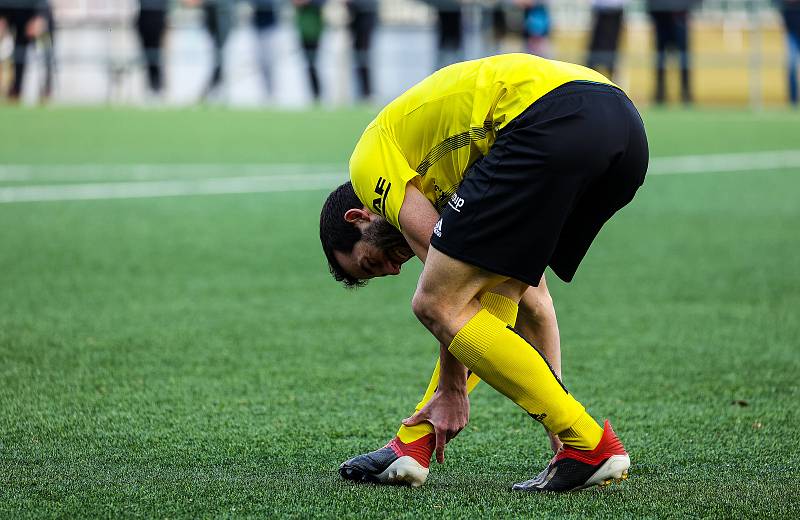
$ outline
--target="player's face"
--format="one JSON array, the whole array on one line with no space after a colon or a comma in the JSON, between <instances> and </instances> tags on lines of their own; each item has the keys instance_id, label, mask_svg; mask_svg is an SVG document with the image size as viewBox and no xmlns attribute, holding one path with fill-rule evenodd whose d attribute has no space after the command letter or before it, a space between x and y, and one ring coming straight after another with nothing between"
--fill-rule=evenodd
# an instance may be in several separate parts
<instances>
[{"instance_id":1,"label":"player's face","mask_svg":"<svg viewBox=\"0 0 800 520\"><path fill-rule=\"evenodd\" d=\"M337 251L334 253L341 266L352 276L358 279L366 279L399 274L403 263L409 260L414 254L402 234L384 219L377 217L362 230L363 236L354 246L350 254Z\"/></svg>"}]
</instances>

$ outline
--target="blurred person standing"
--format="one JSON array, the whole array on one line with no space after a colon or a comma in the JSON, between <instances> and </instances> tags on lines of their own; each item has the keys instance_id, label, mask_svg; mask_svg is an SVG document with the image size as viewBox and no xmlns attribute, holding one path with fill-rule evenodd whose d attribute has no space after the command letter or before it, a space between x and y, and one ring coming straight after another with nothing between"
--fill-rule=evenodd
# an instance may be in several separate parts
<instances>
[{"instance_id":1,"label":"blurred person standing","mask_svg":"<svg viewBox=\"0 0 800 520\"><path fill-rule=\"evenodd\" d=\"M622 27L624 6L626 0L592 0L592 29L587 62L587 66L598 71L612 79L615 73L619 41Z\"/></svg>"},{"instance_id":2,"label":"blurred person standing","mask_svg":"<svg viewBox=\"0 0 800 520\"><path fill-rule=\"evenodd\" d=\"M14 74L7 95L10 102L18 102L20 97L24 77L27 64L27 46L48 32L48 18L52 20L50 14L49 2L45 0L0 0L0 18L13 35L14 46L12 55Z\"/></svg>"},{"instance_id":3,"label":"blurred person standing","mask_svg":"<svg viewBox=\"0 0 800 520\"><path fill-rule=\"evenodd\" d=\"M316 63L319 44L324 27L322 11L325 0L292 0L295 8L295 18L307 67L309 83L314 101L319 101L321 94L321 88Z\"/></svg>"},{"instance_id":4,"label":"blurred person standing","mask_svg":"<svg viewBox=\"0 0 800 520\"><path fill-rule=\"evenodd\" d=\"M666 65L668 53L674 49L678 54L680 73L681 101L687 105L692 103L690 81L689 26L690 11L694 6L699 4L700 0L647 0L647 9L653 22L654 28L656 52L656 85L654 99L655 104L663 104L666 100Z\"/></svg>"},{"instance_id":5,"label":"blurred person standing","mask_svg":"<svg viewBox=\"0 0 800 520\"><path fill-rule=\"evenodd\" d=\"M274 67L273 50L275 47L275 36L277 32L278 13L274 0L250 0L253 10L253 24L257 34L257 57L258 63L266 89L270 95L274 96L273 65Z\"/></svg>"},{"instance_id":6,"label":"blurred person standing","mask_svg":"<svg viewBox=\"0 0 800 520\"><path fill-rule=\"evenodd\" d=\"M449 65L463 60L463 46L464 36L462 20L461 2L457 0L421 0L436 10L437 54L435 68L437 70Z\"/></svg>"},{"instance_id":7,"label":"blurred person standing","mask_svg":"<svg viewBox=\"0 0 800 520\"><path fill-rule=\"evenodd\" d=\"M550 37L552 26L549 8L546 0L514 0L514 4L524 9L523 35L526 42L526 47L528 53L547 58L551 57Z\"/></svg>"},{"instance_id":8,"label":"blurred person standing","mask_svg":"<svg viewBox=\"0 0 800 520\"><path fill-rule=\"evenodd\" d=\"M378 7L378 0L345 0L349 13L349 29L351 37L358 86L359 98L363 100L369 100L372 95L372 85L370 67L371 56L370 51L373 33L378 21L377 11Z\"/></svg>"},{"instance_id":9,"label":"blurred person standing","mask_svg":"<svg viewBox=\"0 0 800 520\"><path fill-rule=\"evenodd\" d=\"M798 100L800 88L798 84L798 68L800 68L800 0L778 0L778 6L781 12L784 22L787 34L787 67L788 77L789 99L792 105L798 106Z\"/></svg>"},{"instance_id":10,"label":"blurred person standing","mask_svg":"<svg viewBox=\"0 0 800 520\"><path fill-rule=\"evenodd\" d=\"M501 1L496 3L487 5L483 11L488 15L489 23L489 32L491 45L490 50L490 54L499 54L503 53L503 48L504 42L509 32L507 10Z\"/></svg>"},{"instance_id":11,"label":"blurred person standing","mask_svg":"<svg viewBox=\"0 0 800 520\"><path fill-rule=\"evenodd\" d=\"M460 2L453 0L436 0L431 3L436 7L437 15L437 30L438 36L437 57L436 70L441 68L463 60L463 45L464 37L462 13Z\"/></svg>"},{"instance_id":12,"label":"blurred person standing","mask_svg":"<svg viewBox=\"0 0 800 520\"><path fill-rule=\"evenodd\" d=\"M224 58L223 50L232 27L233 17L233 0L183 0L184 4L190 7L201 7L204 15L204 24L212 40L213 47L212 64L212 72L208 82L203 90L202 97L206 101L218 99L221 94L220 90L223 82Z\"/></svg>"},{"instance_id":13,"label":"blurred person standing","mask_svg":"<svg viewBox=\"0 0 800 520\"><path fill-rule=\"evenodd\" d=\"M168 0L139 0L139 13L136 20L136 29L142 45L147 74L147 84L151 94L158 97L162 95L164 87L164 56L163 47L167 21Z\"/></svg>"}]
</instances>

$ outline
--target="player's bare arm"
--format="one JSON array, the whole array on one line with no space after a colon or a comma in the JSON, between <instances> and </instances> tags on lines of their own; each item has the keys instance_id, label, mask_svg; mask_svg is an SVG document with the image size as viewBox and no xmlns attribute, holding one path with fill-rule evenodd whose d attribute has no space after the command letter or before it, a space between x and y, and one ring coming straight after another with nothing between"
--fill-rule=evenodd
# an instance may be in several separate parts
<instances>
[{"instance_id":1,"label":"player's bare arm","mask_svg":"<svg viewBox=\"0 0 800 520\"><path fill-rule=\"evenodd\" d=\"M403 235L418 258L424 263L427 257L432 230L439 218L437 210L411 181L405 187L405 197L399 213L399 219Z\"/></svg>"}]
</instances>

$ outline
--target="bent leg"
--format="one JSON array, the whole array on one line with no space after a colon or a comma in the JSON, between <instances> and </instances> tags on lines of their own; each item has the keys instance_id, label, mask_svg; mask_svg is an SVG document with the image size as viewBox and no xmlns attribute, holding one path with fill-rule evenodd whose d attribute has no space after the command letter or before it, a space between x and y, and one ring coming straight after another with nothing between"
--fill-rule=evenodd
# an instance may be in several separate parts
<instances>
[{"instance_id":1,"label":"bent leg","mask_svg":"<svg viewBox=\"0 0 800 520\"><path fill-rule=\"evenodd\" d=\"M501 295L489 292L483 295L480 300L482 307L512 327L515 323L517 315L517 305L513 300ZM397 437L406 444L416 441L426 435L434 433L431 423L425 422L420 424L412 426L401 425L397 433ZM415 413L421 410L429 401L438 387L439 381L439 361L437 360L430 382L422 399L416 406ZM467 381L467 392L471 393L480 381L479 375L470 372Z\"/></svg>"},{"instance_id":2,"label":"bent leg","mask_svg":"<svg viewBox=\"0 0 800 520\"><path fill-rule=\"evenodd\" d=\"M427 478L429 463L435 447L435 440L433 428L430 423L424 422L414 426L401 426L396 437L383 448L351 459L342 464L339 471L343 478L350 480L362 480L381 483L404 483L413 486L422 485ZM500 319L512 326L516 320L517 306L515 301L499 294L487 293L481 299L481 305ZM420 410L428 403L435 393L439 383L440 364L437 362L433 375L421 402L417 406L416 411ZM469 373L466 384L468 394L481 381L475 373Z\"/></svg>"},{"instance_id":3,"label":"bent leg","mask_svg":"<svg viewBox=\"0 0 800 520\"><path fill-rule=\"evenodd\" d=\"M473 372L517 404L552 432L560 435L565 443L577 448L591 450L598 444L602 435L602 429L585 411L584 407L567 391L541 353L504 322L481 307L477 299L478 295L498 285L504 278L448 256L431 247L413 302L414 311L420 320L441 342L449 344L449 351Z\"/></svg>"}]
</instances>

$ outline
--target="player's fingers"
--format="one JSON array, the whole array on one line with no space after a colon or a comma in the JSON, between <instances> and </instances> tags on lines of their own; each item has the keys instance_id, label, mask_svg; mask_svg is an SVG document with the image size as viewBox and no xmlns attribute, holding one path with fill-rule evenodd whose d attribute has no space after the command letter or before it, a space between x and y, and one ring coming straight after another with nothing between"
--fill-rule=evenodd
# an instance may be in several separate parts
<instances>
[{"instance_id":1,"label":"player's fingers","mask_svg":"<svg viewBox=\"0 0 800 520\"><path fill-rule=\"evenodd\" d=\"M439 464L444 463L444 455L446 440L446 433L438 429L435 429L435 445L436 459Z\"/></svg>"},{"instance_id":2,"label":"player's fingers","mask_svg":"<svg viewBox=\"0 0 800 520\"><path fill-rule=\"evenodd\" d=\"M427 415L424 411L420 411L407 418L402 421L402 424L406 426L413 426L421 423L427 421Z\"/></svg>"}]
</instances>

